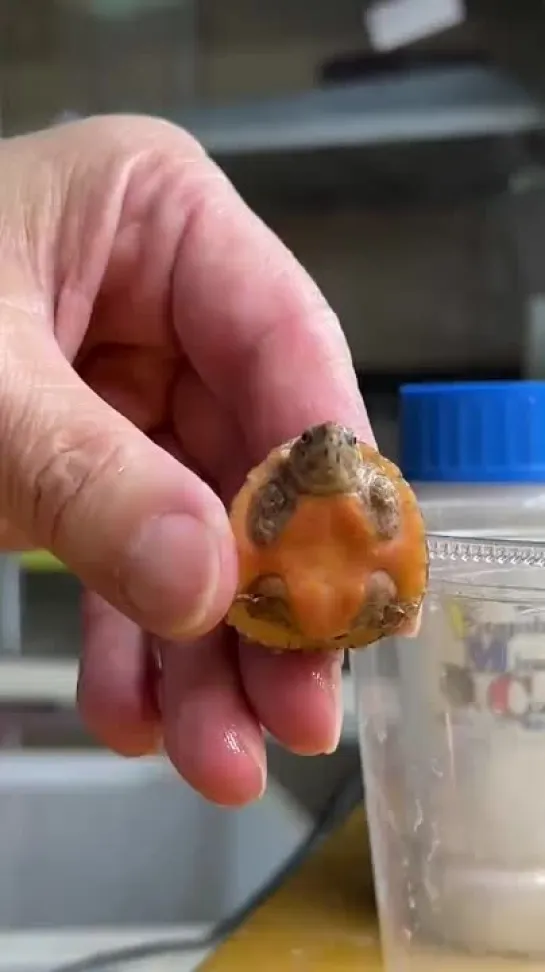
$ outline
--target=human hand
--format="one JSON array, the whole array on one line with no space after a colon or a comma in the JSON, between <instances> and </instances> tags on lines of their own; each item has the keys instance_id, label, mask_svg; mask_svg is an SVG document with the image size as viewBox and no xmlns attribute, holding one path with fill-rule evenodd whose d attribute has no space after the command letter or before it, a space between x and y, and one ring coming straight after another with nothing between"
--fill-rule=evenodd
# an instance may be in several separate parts
<instances>
[{"instance_id":1,"label":"human hand","mask_svg":"<svg viewBox=\"0 0 545 972\"><path fill-rule=\"evenodd\" d=\"M82 716L98 737L115 751L134 756L154 751L161 743L184 778L210 800L237 806L260 795L266 782L263 726L293 751L311 754L334 749L340 729L340 657L280 655L239 644L233 632L218 624L232 600L236 583L236 552L225 508L247 472L272 446L327 418L350 424L367 441L373 441L342 330L322 296L291 254L244 204L222 173L188 134L164 122L136 117L102 117L0 142L0 443L0 511L5 519L3 544L47 547L81 578L86 588L84 647L78 692Z\"/></svg>"}]
</instances>

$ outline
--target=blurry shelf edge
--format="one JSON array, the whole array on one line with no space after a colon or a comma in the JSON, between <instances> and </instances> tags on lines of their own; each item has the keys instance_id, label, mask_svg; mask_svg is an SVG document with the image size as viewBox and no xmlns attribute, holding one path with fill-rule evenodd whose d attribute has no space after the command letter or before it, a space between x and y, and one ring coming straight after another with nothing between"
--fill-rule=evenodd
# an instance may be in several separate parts
<instances>
[{"instance_id":1,"label":"blurry shelf edge","mask_svg":"<svg viewBox=\"0 0 545 972\"><path fill-rule=\"evenodd\" d=\"M73 706L78 676L78 659L73 659L21 657L15 658L0 655L0 701L6 702L12 700L33 702L39 700L62 706ZM355 717L355 702L352 675L346 670L343 674L342 687L346 718L351 724Z\"/></svg>"},{"instance_id":2,"label":"blurry shelf edge","mask_svg":"<svg viewBox=\"0 0 545 972\"><path fill-rule=\"evenodd\" d=\"M497 69L480 66L462 66L442 69L421 69L393 77L340 85L276 98L266 98L192 109L181 112L177 120L193 133L212 155L243 155L311 149L449 140L460 138L510 136L538 131L545 127L545 113L537 102L514 79Z\"/></svg>"},{"instance_id":3,"label":"blurry shelf edge","mask_svg":"<svg viewBox=\"0 0 545 972\"><path fill-rule=\"evenodd\" d=\"M78 659L44 659L28 657L10 658L0 655L0 703L20 702L49 704L66 708L73 707L77 685L78 673ZM351 739L356 737L355 693L351 672L343 672L342 689L345 715L343 729L343 739Z\"/></svg>"},{"instance_id":4,"label":"blurry shelf edge","mask_svg":"<svg viewBox=\"0 0 545 972\"><path fill-rule=\"evenodd\" d=\"M78 659L15 657L0 654L0 705L10 703L73 708L76 694L78 674Z\"/></svg>"}]
</instances>

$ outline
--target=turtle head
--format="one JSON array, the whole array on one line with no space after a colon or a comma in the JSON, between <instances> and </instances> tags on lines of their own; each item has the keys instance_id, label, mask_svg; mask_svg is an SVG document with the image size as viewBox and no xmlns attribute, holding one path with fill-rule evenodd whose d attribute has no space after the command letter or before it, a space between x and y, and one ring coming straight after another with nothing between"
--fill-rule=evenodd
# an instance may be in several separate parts
<instances>
[{"instance_id":1,"label":"turtle head","mask_svg":"<svg viewBox=\"0 0 545 972\"><path fill-rule=\"evenodd\" d=\"M321 494L348 492L355 490L358 484L358 476L362 463L357 438L352 429L330 422L307 428L292 444L288 460L289 468L299 490L306 493Z\"/></svg>"}]
</instances>

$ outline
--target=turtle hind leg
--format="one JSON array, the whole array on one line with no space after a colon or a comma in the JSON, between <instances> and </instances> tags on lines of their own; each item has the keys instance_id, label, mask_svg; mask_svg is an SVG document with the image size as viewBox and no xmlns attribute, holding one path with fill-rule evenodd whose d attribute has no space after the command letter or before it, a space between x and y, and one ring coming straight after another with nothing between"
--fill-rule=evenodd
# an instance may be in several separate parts
<instances>
[{"instance_id":1,"label":"turtle hind leg","mask_svg":"<svg viewBox=\"0 0 545 972\"><path fill-rule=\"evenodd\" d=\"M390 575L385 571L377 570L370 577L363 603L353 622L354 632L367 632L373 641L395 634L402 634L410 637L418 632L420 619L419 602L405 603L400 602L396 585Z\"/></svg>"},{"instance_id":2,"label":"turtle hind leg","mask_svg":"<svg viewBox=\"0 0 545 972\"><path fill-rule=\"evenodd\" d=\"M405 616L404 610L398 603L397 587L390 575L384 571L375 571L370 577L364 597L364 601L359 611L353 621L353 629L366 628L377 633L377 638L398 626Z\"/></svg>"},{"instance_id":3,"label":"turtle hind leg","mask_svg":"<svg viewBox=\"0 0 545 972\"><path fill-rule=\"evenodd\" d=\"M250 617L278 625L291 631L295 632L296 628L289 603L287 587L281 577L274 575L260 576L253 582L246 595L246 609Z\"/></svg>"}]
</instances>

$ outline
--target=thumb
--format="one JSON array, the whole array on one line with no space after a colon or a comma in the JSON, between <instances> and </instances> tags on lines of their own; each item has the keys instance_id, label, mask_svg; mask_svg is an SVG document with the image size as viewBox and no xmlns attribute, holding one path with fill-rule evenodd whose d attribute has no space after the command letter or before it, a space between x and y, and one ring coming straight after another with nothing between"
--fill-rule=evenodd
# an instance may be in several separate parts
<instances>
[{"instance_id":1,"label":"thumb","mask_svg":"<svg viewBox=\"0 0 545 972\"><path fill-rule=\"evenodd\" d=\"M51 331L12 320L3 333L0 363L0 509L34 544L48 548L90 587L148 631L167 637L190 637L212 628L227 611L236 585L236 555L234 541L223 504L205 483L149 439L86 386L60 352Z\"/></svg>"}]
</instances>

